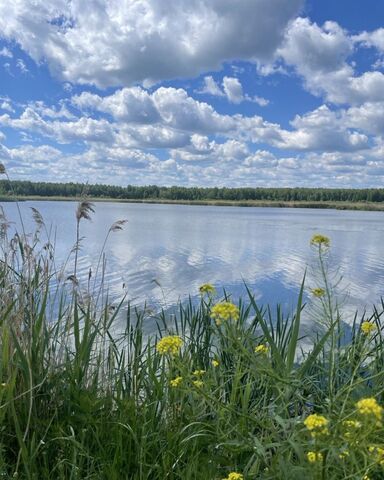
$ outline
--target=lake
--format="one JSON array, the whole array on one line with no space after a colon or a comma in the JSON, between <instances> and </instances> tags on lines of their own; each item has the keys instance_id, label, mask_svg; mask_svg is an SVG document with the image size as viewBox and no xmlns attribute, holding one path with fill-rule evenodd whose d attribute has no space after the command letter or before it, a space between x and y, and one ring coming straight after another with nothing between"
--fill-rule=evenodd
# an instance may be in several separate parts
<instances>
[{"instance_id":1,"label":"lake","mask_svg":"<svg viewBox=\"0 0 384 480\"><path fill-rule=\"evenodd\" d=\"M202 283L213 283L220 292L223 287L236 298L245 293L244 282L248 284L261 304L279 302L288 309L294 305L306 267L309 271L307 287L317 286L312 271L316 262L316 256L309 243L313 233L321 233L331 238L330 266L334 270L338 269L343 278L341 285L344 307L347 311L368 308L379 301L384 292L384 212L322 210L318 209L259 208L142 204L97 202L92 221L81 221L81 234L84 238L79 260L79 278L85 280L91 267L94 271L108 229L115 220L124 219L128 221L123 231L112 233L106 246L107 269L106 278L112 297L118 300L124 293L136 304L147 303L155 308L174 305L179 299L184 300L190 295L197 296L198 288ZM56 235L56 252L59 262L63 262L75 241L75 220L76 202L41 201L37 202L21 202L20 206L27 231L32 231L33 223L30 207L37 208ZM4 202L3 207L9 219L18 223L16 205ZM69 265L68 274L72 272Z\"/></svg>"}]
</instances>

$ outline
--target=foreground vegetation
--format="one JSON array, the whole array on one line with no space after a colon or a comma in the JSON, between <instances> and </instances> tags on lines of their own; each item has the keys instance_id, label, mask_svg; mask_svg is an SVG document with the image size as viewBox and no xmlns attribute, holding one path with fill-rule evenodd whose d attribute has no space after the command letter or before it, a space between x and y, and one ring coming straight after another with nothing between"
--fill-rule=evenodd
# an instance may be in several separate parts
<instances>
[{"instance_id":1,"label":"foreground vegetation","mask_svg":"<svg viewBox=\"0 0 384 480\"><path fill-rule=\"evenodd\" d=\"M92 273L83 281L76 276L77 260L81 239L81 222L91 217L93 205L83 200L76 213L77 237L67 265L61 268L55 264L54 248L46 234L44 222L37 210L32 210L37 232L10 234L8 220L2 215L0 233L2 248L0 267L1 296L0 301L0 477L27 479L154 479L224 479L228 480L273 479L384 479L384 431L383 426L384 384L382 318L383 305L369 316L342 319L329 272L330 239L317 234L310 241L319 265L312 281L312 305L303 306L304 283L299 293L296 313L286 316L278 306L276 310L258 306L251 292L236 305L225 291L221 297L209 283L200 287L200 301L179 305L176 316L161 312L157 317L157 330L151 338L144 335L143 328L148 320L146 310L133 309L124 299L119 305L110 305L106 286L97 284L98 271ZM309 309L314 327L312 337L301 338L302 309ZM115 222L106 237L123 228L123 222ZM101 252L98 270L103 270L103 257Z\"/></svg>"}]
</instances>

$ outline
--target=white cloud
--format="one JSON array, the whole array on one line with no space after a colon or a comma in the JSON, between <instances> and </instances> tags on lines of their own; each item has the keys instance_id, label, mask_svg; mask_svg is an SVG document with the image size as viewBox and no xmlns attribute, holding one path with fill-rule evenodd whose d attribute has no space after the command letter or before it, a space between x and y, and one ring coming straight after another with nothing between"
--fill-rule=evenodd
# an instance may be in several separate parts
<instances>
[{"instance_id":1,"label":"white cloud","mask_svg":"<svg viewBox=\"0 0 384 480\"><path fill-rule=\"evenodd\" d=\"M348 58L353 52L356 37L352 37L335 22L326 22L321 28L315 23L311 23L308 18L297 18L291 25L287 31L284 43L277 53L287 64L293 66L299 75L303 77L306 89L315 95L322 96L330 102L337 104L361 104L368 101L384 101L384 75L380 72L366 72L359 76L355 72L352 64L348 63Z\"/></svg>"},{"instance_id":2,"label":"white cloud","mask_svg":"<svg viewBox=\"0 0 384 480\"><path fill-rule=\"evenodd\" d=\"M21 73L25 74L29 71L25 63L22 59L18 58L16 62L16 66L20 71Z\"/></svg>"},{"instance_id":3,"label":"white cloud","mask_svg":"<svg viewBox=\"0 0 384 480\"><path fill-rule=\"evenodd\" d=\"M367 47L374 47L379 51L384 53L384 28L380 28L371 32L363 32L360 34L352 37L355 42L360 43Z\"/></svg>"},{"instance_id":4,"label":"white cloud","mask_svg":"<svg viewBox=\"0 0 384 480\"><path fill-rule=\"evenodd\" d=\"M0 49L0 57L12 58L13 56L12 52L6 47L2 47L4 48Z\"/></svg>"},{"instance_id":5,"label":"white cloud","mask_svg":"<svg viewBox=\"0 0 384 480\"><path fill-rule=\"evenodd\" d=\"M269 100L262 97L255 95L257 96L251 97L253 98L247 97L248 100L253 101L253 102L258 104L259 106L263 107L267 106L270 102Z\"/></svg>"},{"instance_id":6,"label":"white cloud","mask_svg":"<svg viewBox=\"0 0 384 480\"><path fill-rule=\"evenodd\" d=\"M349 130L338 112L333 112L327 106L323 105L317 109L302 116L296 116L291 125L296 129L291 132L282 132L283 144L283 148L291 148L301 150L338 151L349 151L360 150L368 147L368 137L360 132Z\"/></svg>"},{"instance_id":7,"label":"white cloud","mask_svg":"<svg viewBox=\"0 0 384 480\"><path fill-rule=\"evenodd\" d=\"M0 107L1 109L12 113L15 112L15 111L9 98L7 97L0 98Z\"/></svg>"},{"instance_id":8,"label":"white cloud","mask_svg":"<svg viewBox=\"0 0 384 480\"><path fill-rule=\"evenodd\" d=\"M69 122L56 120L52 121L44 120L32 107L27 107L19 118L11 118L8 114L0 115L0 125L9 127L21 130L34 132L47 137L53 138L60 143L69 143L78 141L85 142L112 142L114 138L114 132L112 127L105 119L95 119L84 117Z\"/></svg>"},{"instance_id":9,"label":"white cloud","mask_svg":"<svg viewBox=\"0 0 384 480\"><path fill-rule=\"evenodd\" d=\"M223 88L222 89L212 76L206 76L204 79L204 84L202 88L195 93L208 94L213 96L226 97L228 101L235 104L239 104L245 101L253 102L263 107L269 105L269 100L257 95L253 97L243 93L243 88L240 80L236 77L224 77L222 83Z\"/></svg>"},{"instance_id":10,"label":"white cloud","mask_svg":"<svg viewBox=\"0 0 384 480\"><path fill-rule=\"evenodd\" d=\"M79 0L53 0L49 2L36 0L32 9L29 0L19 0L11 3L0 3L0 30L5 38L14 40L37 62L46 61L51 71L64 80L77 83L89 83L104 87L114 85L128 85L137 82L153 82L178 77L191 77L208 70L218 69L223 62L233 59L266 60L272 56L280 41L288 21L296 15L302 4L302 0L238 0L234 9L232 0L169 0L163 3L156 0L90 0L86 2Z\"/></svg>"},{"instance_id":11,"label":"white cloud","mask_svg":"<svg viewBox=\"0 0 384 480\"><path fill-rule=\"evenodd\" d=\"M204 79L204 83L203 87L199 90L196 92L202 94L206 94L214 96L224 96L224 93L219 86L212 76L205 76Z\"/></svg>"},{"instance_id":12,"label":"white cloud","mask_svg":"<svg viewBox=\"0 0 384 480\"><path fill-rule=\"evenodd\" d=\"M242 86L238 78L232 77L223 77L223 86L224 92L230 102L237 104L241 103L244 99Z\"/></svg>"}]
</instances>

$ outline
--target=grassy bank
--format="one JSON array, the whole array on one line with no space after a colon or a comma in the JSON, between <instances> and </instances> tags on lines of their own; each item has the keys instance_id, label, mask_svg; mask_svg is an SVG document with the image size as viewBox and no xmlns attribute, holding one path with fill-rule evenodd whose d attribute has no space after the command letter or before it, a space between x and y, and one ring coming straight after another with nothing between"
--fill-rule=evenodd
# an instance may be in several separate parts
<instances>
[{"instance_id":1,"label":"grassy bank","mask_svg":"<svg viewBox=\"0 0 384 480\"><path fill-rule=\"evenodd\" d=\"M328 209L345 210L378 211L384 211L384 203L378 202L358 202L336 201L275 201L253 200L232 201L222 200L164 200L156 198L154 199L120 199L96 197L95 198L89 197L89 201L96 202L138 203L157 204L199 205L221 206L250 207L296 208ZM0 202L25 201L80 201L81 197L53 196L0 196Z\"/></svg>"},{"instance_id":2,"label":"grassy bank","mask_svg":"<svg viewBox=\"0 0 384 480\"><path fill-rule=\"evenodd\" d=\"M336 294L328 276L330 240L318 234L311 241L318 268L310 305L302 305L305 281L299 294L294 316L286 316L279 307L263 308L257 304L251 292L235 306L227 294L218 292L209 284L201 287L199 304L180 305L176 317L161 313L156 318L158 329L151 338L144 335L143 328L149 319L145 309L133 311L125 299L118 305L110 305L106 285L96 286L97 270L83 282L76 276L78 249L87 243L81 240L81 223L91 217L94 205L82 201L76 212L77 237L65 269L55 264L54 249L46 235L44 221L36 210L32 211L37 229L31 236L25 232L9 237L9 221L1 216L0 307L0 477L5 478L36 479L174 480L179 479L241 480L262 479L382 479L384 475L384 431L382 427L384 396L382 305L370 316L341 319ZM301 321L303 307L310 310L314 333L305 339L306 349L302 352ZM123 222L115 222L107 233L107 238L123 227ZM99 266L102 277L103 259L101 251Z\"/></svg>"}]
</instances>

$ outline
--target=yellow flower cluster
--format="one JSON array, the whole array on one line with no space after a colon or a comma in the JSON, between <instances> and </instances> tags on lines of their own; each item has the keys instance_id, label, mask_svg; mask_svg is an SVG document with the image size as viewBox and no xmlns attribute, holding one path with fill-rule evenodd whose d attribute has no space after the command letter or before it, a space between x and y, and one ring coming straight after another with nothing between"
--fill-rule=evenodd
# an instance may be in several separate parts
<instances>
[{"instance_id":1,"label":"yellow flower cluster","mask_svg":"<svg viewBox=\"0 0 384 480\"><path fill-rule=\"evenodd\" d=\"M324 416L316 414L312 414L307 417L304 422L305 425L310 432L312 437L329 434L328 433L328 421Z\"/></svg>"},{"instance_id":2,"label":"yellow flower cluster","mask_svg":"<svg viewBox=\"0 0 384 480\"><path fill-rule=\"evenodd\" d=\"M361 331L366 335L370 334L370 333L376 329L376 325L374 323L367 321L363 321L361 325Z\"/></svg>"},{"instance_id":3,"label":"yellow flower cluster","mask_svg":"<svg viewBox=\"0 0 384 480\"><path fill-rule=\"evenodd\" d=\"M180 336L167 336L160 339L157 343L156 348L157 352L161 354L162 355L166 355L167 354L173 356L178 354L182 346L183 342Z\"/></svg>"},{"instance_id":4,"label":"yellow flower cluster","mask_svg":"<svg viewBox=\"0 0 384 480\"><path fill-rule=\"evenodd\" d=\"M319 288L315 288L311 289L311 292L315 297L320 298L324 296L325 294L325 290L323 288L317 287Z\"/></svg>"},{"instance_id":5,"label":"yellow flower cluster","mask_svg":"<svg viewBox=\"0 0 384 480\"><path fill-rule=\"evenodd\" d=\"M346 420L342 422L342 424L344 428L344 433L343 431L344 437L348 439L354 436L361 427L362 426L361 422L360 422L356 420Z\"/></svg>"},{"instance_id":6,"label":"yellow flower cluster","mask_svg":"<svg viewBox=\"0 0 384 480\"><path fill-rule=\"evenodd\" d=\"M204 284L199 287L199 291L201 295L207 294L209 295L213 295L217 292L216 291L215 287L211 284L206 283L208 284Z\"/></svg>"},{"instance_id":7,"label":"yellow flower cluster","mask_svg":"<svg viewBox=\"0 0 384 480\"><path fill-rule=\"evenodd\" d=\"M315 452L311 451L307 453L307 460L311 463L321 462L323 459L323 455L319 452Z\"/></svg>"},{"instance_id":8,"label":"yellow flower cluster","mask_svg":"<svg viewBox=\"0 0 384 480\"><path fill-rule=\"evenodd\" d=\"M192 382L195 387L198 388L202 388L204 384L204 382L200 380L196 380Z\"/></svg>"},{"instance_id":9,"label":"yellow flower cluster","mask_svg":"<svg viewBox=\"0 0 384 480\"><path fill-rule=\"evenodd\" d=\"M350 456L350 454L348 450L345 450L341 451L339 455L339 459L344 460Z\"/></svg>"},{"instance_id":10,"label":"yellow flower cluster","mask_svg":"<svg viewBox=\"0 0 384 480\"><path fill-rule=\"evenodd\" d=\"M227 477L222 480L243 480L243 478L244 478L242 474L236 472L233 472L229 473L228 477Z\"/></svg>"},{"instance_id":11,"label":"yellow flower cluster","mask_svg":"<svg viewBox=\"0 0 384 480\"><path fill-rule=\"evenodd\" d=\"M256 352L254 353L263 354L267 354L269 350L269 349L268 345L264 344L259 344L261 345L256 346L254 350Z\"/></svg>"},{"instance_id":12,"label":"yellow flower cluster","mask_svg":"<svg viewBox=\"0 0 384 480\"><path fill-rule=\"evenodd\" d=\"M179 376L174 379L170 381L170 386L174 388L179 387L183 380L184 379L180 376Z\"/></svg>"},{"instance_id":13,"label":"yellow flower cluster","mask_svg":"<svg viewBox=\"0 0 384 480\"><path fill-rule=\"evenodd\" d=\"M372 446L368 448L369 452L373 457L373 460L378 464L382 466L384 466L384 448L379 447L375 446Z\"/></svg>"},{"instance_id":14,"label":"yellow flower cluster","mask_svg":"<svg viewBox=\"0 0 384 480\"><path fill-rule=\"evenodd\" d=\"M221 325L222 321L232 320L237 321L240 315L239 308L231 302L222 302L213 306L211 310L211 317L215 320L217 325Z\"/></svg>"},{"instance_id":15,"label":"yellow flower cluster","mask_svg":"<svg viewBox=\"0 0 384 480\"><path fill-rule=\"evenodd\" d=\"M215 368L219 366L219 361L215 359L213 359L212 362L212 366Z\"/></svg>"},{"instance_id":16,"label":"yellow flower cluster","mask_svg":"<svg viewBox=\"0 0 384 480\"><path fill-rule=\"evenodd\" d=\"M195 370L193 373L194 376L199 377L205 374L207 372L204 370Z\"/></svg>"},{"instance_id":17,"label":"yellow flower cluster","mask_svg":"<svg viewBox=\"0 0 384 480\"><path fill-rule=\"evenodd\" d=\"M358 401L356 405L357 407L358 412L363 415L371 416L380 421L382 417L383 412L383 408L382 406L378 404L376 399L372 397L368 398L365 398Z\"/></svg>"},{"instance_id":18,"label":"yellow flower cluster","mask_svg":"<svg viewBox=\"0 0 384 480\"><path fill-rule=\"evenodd\" d=\"M314 246L327 247L331 246L330 245L330 241L329 237L325 236L321 234L315 234L311 239L310 244Z\"/></svg>"}]
</instances>

